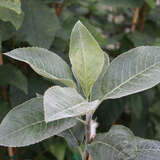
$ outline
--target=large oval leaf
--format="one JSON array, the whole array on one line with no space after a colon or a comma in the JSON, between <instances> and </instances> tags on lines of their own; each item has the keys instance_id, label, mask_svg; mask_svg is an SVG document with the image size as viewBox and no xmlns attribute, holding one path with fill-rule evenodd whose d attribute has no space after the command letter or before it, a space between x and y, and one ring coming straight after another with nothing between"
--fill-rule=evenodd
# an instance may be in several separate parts
<instances>
[{"instance_id":1,"label":"large oval leaf","mask_svg":"<svg viewBox=\"0 0 160 160\"><path fill-rule=\"evenodd\" d=\"M68 67L67 63L54 53L46 49L34 47L29 47L25 48L22 48L16 49L6 53L3 53L6 55L17 60L19 60L27 63L32 67L34 71L43 76L47 78L52 80L56 80L61 82L68 86L73 87L75 86L74 81L73 83L72 73L69 66Z\"/></svg>"},{"instance_id":2,"label":"large oval leaf","mask_svg":"<svg viewBox=\"0 0 160 160\"><path fill-rule=\"evenodd\" d=\"M41 141L54 135L58 134L63 131L72 127L76 124L77 121L73 119L64 119L57 121L49 123L46 123L44 119L43 102L43 98L34 98L16 107L9 112L6 116L2 122L0 126L0 145L4 146L8 146L17 147L30 145Z\"/></svg>"},{"instance_id":3,"label":"large oval leaf","mask_svg":"<svg viewBox=\"0 0 160 160\"><path fill-rule=\"evenodd\" d=\"M69 54L71 62L73 69L76 74L77 78L78 78L84 93L86 97L88 97L91 91L93 85L99 76L102 70L104 62L104 53L94 38L89 32L85 26L79 21L75 24L75 25L72 31L71 36L70 45L70 49Z\"/></svg>"},{"instance_id":4,"label":"large oval leaf","mask_svg":"<svg viewBox=\"0 0 160 160\"><path fill-rule=\"evenodd\" d=\"M45 92L44 97L44 105L45 117L45 121L48 122L69 117L74 117L84 115L88 112L93 111L95 110L98 105L99 101L97 100L92 102L88 102L73 88L63 87L55 86L50 88Z\"/></svg>"},{"instance_id":5,"label":"large oval leaf","mask_svg":"<svg viewBox=\"0 0 160 160\"><path fill-rule=\"evenodd\" d=\"M117 125L112 127L108 133L100 134L96 137L93 143L88 146L89 152L92 156L92 160L159 160L160 154L160 142L157 141L147 140L134 136L132 132L127 128L123 126Z\"/></svg>"},{"instance_id":6,"label":"large oval leaf","mask_svg":"<svg viewBox=\"0 0 160 160\"><path fill-rule=\"evenodd\" d=\"M154 86L160 82L160 47L142 46L143 47L138 47L127 52L119 56L115 59L112 62L104 76L102 88L105 95L104 99L111 99L118 98L138 92L148 89Z\"/></svg>"}]
</instances>

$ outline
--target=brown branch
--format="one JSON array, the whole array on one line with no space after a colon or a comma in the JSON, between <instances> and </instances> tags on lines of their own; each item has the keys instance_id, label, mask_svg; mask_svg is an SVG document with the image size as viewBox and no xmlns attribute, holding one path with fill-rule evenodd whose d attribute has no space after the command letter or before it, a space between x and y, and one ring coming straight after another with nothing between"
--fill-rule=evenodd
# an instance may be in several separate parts
<instances>
[{"instance_id":1,"label":"brown branch","mask_svg":"<svg viewBox=\"0 0 160 160\"><path fill-rule=\"evenodd\" d=\"M140 18L138 30L140 33L142 30L144 25L145 17L146 13L147 5L145 2L141 10L140 14Z\"/></svg>"},{"instance_id":2,"label":"brown branch","mask_svg":"<svg viewBox=\"0 0 160 160\"><path fill-rule=\"evenodd\" d=\"M139 15L139 8L136 8L133 18L132 22L131 31L132 32L136 31L135 30L138 19Z\"/></svg>"},{"instance_id":3,"label":"brown branch","mask_svg":"<svg viewBox=\"0 0 160 160\"><path fill-rule=\"evenodd\" d=\"M61 14L64 7L64 1L66 0L64 0L62 4L61 5L54 2L53 2L52 6L55 7L56 11L56 15L59 17Z\"/></svg>"},{"instance_id":4,"label":"brown branch","mask_svg":"<svg viewBox=\"0 0 160 160\"><path fill-rule=\"evenodd\" d=\"M6 86L2 86L1 89L2 87L2 96L5 101L8 101L7 88ZM8 147L8 153L9 157L13 159L14 155L15 157L14 151L15 150L11 147ZM2 53L0 53L0 66L3 65L3 60Z\"/></svg>"}]
</instances>

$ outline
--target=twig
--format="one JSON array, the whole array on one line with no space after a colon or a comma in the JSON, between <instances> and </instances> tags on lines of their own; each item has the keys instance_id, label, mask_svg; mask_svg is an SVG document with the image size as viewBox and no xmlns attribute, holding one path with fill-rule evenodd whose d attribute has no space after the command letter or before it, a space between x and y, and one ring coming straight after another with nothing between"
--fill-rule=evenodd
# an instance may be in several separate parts
<instances>
[{"instance_id":1,"label":"twig","mask_svg":"<svg viewBox=\"0 0 160 160\"><path fill-rule=\"evenodd\" d=\"M90 127L92 118L92 113L87 113L86 115L86 119L85 134L85 140L86 138L85 142L86 140L85 145L86 145L83 155L82 159L83 157L83 160L88 160L89 156L90 158L87 148L87 146L90 142L90 131L91 125Z\"/></svg>"},{"instance_id":2,"label":"twig","mask_svg":"<svg viewBox=\"0 0 160 160\"><path fill-rule=\"evenodd\" d=\"M140 18L138 30L140 33L142 31L144 24L146 11L147 7L146 3L145 2L141 10L140 14Z\"/></svg>"},{"instance_id":3,"label":"twig","mask_svg":"<svg viewBox=\"0 0 160 160\"><path fill-rule=\"evenodd\" d=\"M139 8L136 8L133 18L131 29L131 32L134 32L135 30L138 19L139 15Z\"/></svg>"}]
</instances>

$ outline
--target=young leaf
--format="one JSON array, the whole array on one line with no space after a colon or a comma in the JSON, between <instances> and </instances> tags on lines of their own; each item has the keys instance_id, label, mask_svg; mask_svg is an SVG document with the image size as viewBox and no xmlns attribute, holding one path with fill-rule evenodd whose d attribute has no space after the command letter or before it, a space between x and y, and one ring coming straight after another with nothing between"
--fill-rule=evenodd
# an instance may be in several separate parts
<instances>
[{"instance_id":1,"label":"young leaf","mask_svg":"<svg viewBox=\"0 0 160 160\"><path fill-rule=\"evenodd\" d=\"M12 85L20 89L25 93L27 94L28 90L28 84L27 79L23 73L18 69L15 67L11 65L7 64L7 65L0 66L0 78L1 76L0 84L1 86L6 85Z\"/></svg>"},{"instance_id":2,"label":"young leaf","mask_svg":"<svg viewBox=\"0 0 160 160\"><path fill-rule=\"evenodd\" d=\"M88 112L93 111L95 110L99 102L98 100L92 102L88 102L73 88L55 86L50 88L45 92L44 97L44 103L45 117L45 121L48 122L70 117L74 117L84 115Z\"/></svg>"},{"instance_id":3,"label":"young leaf","mask_svg":"<svg viewBox=\"0 0 160 160\"><path fill-rule=\"evenodd\" d=\"M77 122L76 120L72 119L64 119L57 121L49 123L45 123L44 117L43 104L43 98L34 98L16 107L9 112L6 116L2 122L0 126L0 145L5 146L9 146L16 147L25 146L37 143L54 135L56 135L65 130L74 126Z\"/></svg>"},{"instance_id":4,"label":"young leaf","mask_svg":"<svg viewBox=\"0 0 160 160\"><path fill-rule=\"evenodd\" d=\"M17 60L19 60L27 63L31 66L33 70L44 77L52 80L56 80L61 82L68 86L73 87L75 86L74 81L73 83L72 73L67 63L54 53L45 49L34 47L28 47L26 48L22 48L16 49L6 53L3 53L6 55Z\"/></svg>"},{"instance_id":5,"label":"young leaf","mask_svg":"<svg viewBox=\"0 0 160 160\"><path fill-rule=\"evenodd\" d=\"M108 133L100 134L96 137L93 143L88 145L89 153L91 154L92 160L140 160L159 160L160 152L160 142L157 141L147 140L134 136L132 132L127 128L123 126L117 125L116 125L112 127Z\"/></svg>"},{"instance_id":6,"label":"young leaf","mask_svg":"<svg viewBox=\"0 0 160 160\"><path fill-rule=\"evenodd\" d=\"M85 26L79 21L75 24L71 34L70 47L69 55L73 69L77 76L77 78L78 78L84 93L86 97L88 97L95 82L99 76L102 70L104 62L104 53L94 38L89 32Z\"/></svg>"},{"instance_id":7,"label":"young leaf","mask_svg":"<svg viewBox=\"0 0 160 160\"><path fill-rule=\"evenodd\" d=\"M104 93L105 94L104 99L111 99L118 98L132 94L148 89L154 86L160 82L160 47L144 46L140 47L138 47L127 52L119 56L115 59L113 60L104 76L103 80L102 89Z\"/></svg>"}]
</instances>

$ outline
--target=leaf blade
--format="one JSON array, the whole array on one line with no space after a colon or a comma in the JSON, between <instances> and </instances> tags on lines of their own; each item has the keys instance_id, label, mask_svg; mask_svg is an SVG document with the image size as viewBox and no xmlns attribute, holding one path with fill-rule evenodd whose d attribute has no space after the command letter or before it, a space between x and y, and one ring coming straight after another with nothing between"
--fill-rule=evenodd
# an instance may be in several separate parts
<instances>
[{"instance_id":1,"label":"leaf blade","mask_svg":"<svg viewBox=\"0 0 160 160\"><path fill-rule=\"evenodd\" d=\"M160 47L144 46L140 47L138 47L127 52L119 56L114 60L113 60L106 73L103 80L103 89L104 95L105 93L104 99L113 99L118 98L129 95L135 93L143 91L147 89L151 88L160 82L160 76L159 72L160 64L160 56L159 51L160 53Z\"/></svg>"},{"instance_id":2,"label":"leaf blade","mask_svg":"<svg viewBox=\"0 0 160 160\"><path fill-rule=\"evenodd\" d=\"M16 49L6 53L3 53L3 54L20 61L22 61L30 65L35 72L46 78L53 80L57 80L71 87L75 87L72 76L72 73L67 63L58 56L52 52L46 49L39 48L35 47L28 47L26 48L22 48Z\"/></svg>"},{"instance_id":3,"label":"leaf blade","mask_svg":"<svg viewBox=\"0 0 160 160\"><path fill-rule=\"evenodd\" d=\"M99 103L99 101L88 102L73 88L63 87L55 86L50 88L45 92L44 97L44 103L45 117L45 121L48 122L54 121L60 119L79 116L86 114L87 112L94 111Z\"/></svg>"},{"instance_id":4,"label":"leaf blade","mask_svg":"<svg viewBox=\"0 0 160 160\"><path fill-rule=\"evenodd\" d=\"M69 128L74 126L76 124L76 120L72 119L67 119L67 122L65 119L58 121L46 124L44 120L43 107L43 98L34 98L16 107L9 112L2 122L0 126L0 145L5 146L17 147L30 145L34 144L59 133Z\"/></svg>"},{"instance_id":5,"label":"leaf blade","mask_svg":"<svg viewBox=\"0 0 160 160\"><path fill-rule=\"evenodd\" d=\"M70 46L69 55L70 59L73 69L77 76L77 78L78 78L84 93L86 97L88 97L91 91L93 85L99 76L103 67L104 59L104 52L103 52L94 38L89 32L85 26L79 21L75 24L71 34ZM96 65L96 69L95 67Z\"/></svg>"}]
</instances>

